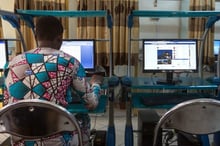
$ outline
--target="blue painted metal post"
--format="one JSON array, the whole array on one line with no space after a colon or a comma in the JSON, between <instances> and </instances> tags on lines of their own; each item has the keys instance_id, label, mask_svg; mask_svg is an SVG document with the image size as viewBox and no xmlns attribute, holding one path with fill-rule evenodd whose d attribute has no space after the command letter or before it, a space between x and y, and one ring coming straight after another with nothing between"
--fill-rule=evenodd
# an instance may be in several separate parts
<instances>
[{"instance_id":1,"label":"blue painted metal post","mask_svg":"<svg viewBox=\"0 0 220 146\"><path fill-rule=\"evenodd\" d=\"M108 82L109 88L109 120L106 140L107 142L107 146L115 146L115 141L116 143L115 136L115 132L114 117L114 87L118 86L119 82L119 81L118 77L114 76L110 77Z\"/></svg>"},{"instance_id":2,"label":"blue painted metal post","mask_svg":"<svg viewBox=\"0 0 220 146\"><path fill-rule=\"evenodd\" d=\"M122 94L126 96L126 121L125 132L125 136L124 140L125 142L125 146L133 146L133 130L131 114L132 114L131 111L132 107L131 104L132 106L131 97L131 87L132 81L131 83L131 78L127 77L123 77L121 80L122 87L123 91L121 91L125 93L126 94Z\"/></svg>"}]
</instances>

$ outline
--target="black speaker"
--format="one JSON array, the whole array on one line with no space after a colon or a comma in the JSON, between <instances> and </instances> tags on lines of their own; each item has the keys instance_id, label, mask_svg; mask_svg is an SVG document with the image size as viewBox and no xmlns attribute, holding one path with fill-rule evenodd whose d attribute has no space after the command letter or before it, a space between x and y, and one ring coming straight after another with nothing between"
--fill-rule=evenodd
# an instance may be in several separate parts
<instances>
[{"instance_id":1,"label":"black speaker","mask_svg":"<svg viewBox=\"0 0 220 146\"><path fill-rule=\"evenodd\" d=\"M146 109L142 110L139 110L138 113L138 136L137 138L138 146L153 146L153 142L154 134L155 127L160 118L160 117L155 110L151 109ZM158 146L162 146L162 132L159 132L159 137Z\"/></svg>"}]
</instances>

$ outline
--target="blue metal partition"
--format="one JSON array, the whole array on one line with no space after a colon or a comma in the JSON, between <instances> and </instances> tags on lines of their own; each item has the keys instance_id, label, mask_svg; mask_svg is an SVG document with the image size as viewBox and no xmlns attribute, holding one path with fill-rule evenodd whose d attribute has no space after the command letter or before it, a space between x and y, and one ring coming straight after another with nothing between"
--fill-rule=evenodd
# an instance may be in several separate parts
<instances>
[{"instance_id":1,"label":"blue metal partition","mask_svg":"<svg viewBox=\"0 0 220 146\"><path fill-rule=\"evenodd\" d=\"M16 12L27 24L32 29L33 33L35 33L34 28L35 27L33 21L33 17L46 16L66 17L106 17L107 21L107 25L110 31L110 39L109 37L110 45L110 56L109 54L110 62L110 76L112 76L112 55L113 50L112 47L112 25L113 27L112 17L109 12L110 11L105 10L101 10L95 11L95 10L77 11L64 11L46 10L23 10L17 9Z\"/></svg>"},{"instance_id":2,"label":"blue metal partition","mask_svg":"<svg viewBox=\"0 0 220 146\"><path fill-rule=\"evenodd\" d=\"M128 24L127 24L129 29L128 38L129 42L128 43L128 65L127 76L130 77L131 75L131 61L130 63L131 57L131 41L133 40L131 36L131 30L133 26L133 21L134 17L179 17L207 17L209 18L207 22L205 27L205 31L201 39L202 43L199 50L199 75L200 78L203 78L202 67L202 59L204 50L204 46L206 37L209 30L214 24L214 23L220 19L220 12L218 11L155 11L137 10L133 10L128 16ZM133 141L128 139L128 138L133 136L133 134L131 130L127 133L127 128L126 130L126 135L125 140L128 140L128 141L125 142L125 146L133 146ZM205 144L206 145L208 143L207 138L208 137L205 136L201 137L203 144ZM220 77L220 63L218 63L218 73L218 77ZM130 110L132 109L127 109L127 113L130 113ZM131 118L131 116L127 114L127 118ZM130 126L129 129L132 129L132 125L128 125ZM130 120L127 119L129 124L129 122ZM220 59L219 58L218 62L220 61ZM219 78L218 81L220 80Z\"/></svg>"},{"instance_id":3,"label":"blue metal partition","mask_svg":"<svg viewBox=\"0 0 220 146\"><path fill-rule=\"evenodd\" d=\"M136 17L209 17L209 18L206 24L205 29L206 29L201 40L202 40L202 44L199 51L200 51L199 54L199 75L202 79L203 76L202 71L202 58L204 50L204 44L208 31L213 25L216 21L218 21L220 16L220 12L218 11L153 11L137 10L133 10L128 17L128 28L130 29L129 34L128 56L128 75L129 77L131 72L130 68L131 64L130 65L131 42L132 38L131 37L131 30L133 26L133 18Z\"/></svg>"},{"instance_id":4,"label":"blue metal partition","mask_svg":"<svg viewBox=\"0 0 220 146\"><path fill-rule=\"evenodd\" d=\"M109 63L110 61L109 68L109 76L112 77L113 69L112 69L113 64L112 57L113 52L112 43L112 25L113 27L112 17L109 11L105 10L101 10L97 11L93 10L81 11L65 11L45 10L23 10L17 9L15 13L13 13L5 11L0 11L0 15L2 15L4 19L10 22L12 26L16 28L19 32L20 35L22 39L23 40L23 36L20 31L20 25L18 21L19 17L20 18L26 22L27 26L29 26L32 30L35 35L35 27L33 22L33 18L35 17L42 16L47 16L66 17L106 17L107 21L107 27L109 28L110 32L109 45L110 43ZM114 106L110 106L109 108L110 113L109 120L110 122L108 126L107 138L107 146L114 146L115 144L115 135L113 111ZM109 94L112 96L109 96L109 102L113 104L114 100L113 87L116 86L118 81L113 82L111 78L110 79L109 83L111 87L111 91ZM24 51L26 51L26 47L24 41L22 41L24 47Z\"/></svg>"}]
</instances>

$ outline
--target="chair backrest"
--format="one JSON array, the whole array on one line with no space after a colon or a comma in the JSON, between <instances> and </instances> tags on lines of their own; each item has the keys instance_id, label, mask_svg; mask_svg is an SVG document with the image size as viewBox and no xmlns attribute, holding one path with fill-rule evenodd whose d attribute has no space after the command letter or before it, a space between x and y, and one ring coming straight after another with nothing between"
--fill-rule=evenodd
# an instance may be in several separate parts
<instances>
[{"instance_id":1,"label":"chair backrest","mask_svg":"<svg viewBox=\"0 0 220 146\"><path fill-rule=\"evenodd\" d=\"M160 128L174 129L182 131L190 134L194 134L199 135L215 133L215 132L220 131L220 101L214 99L206 98L202 98L200 99L196 99L183 102L175 106L166 112L160 119L155 128L154 139L154 146L156 146L158 141L158 136Z\"/></svg>"},{"instance_id":2,"label":"chair backrest","mask_svg":"<svg viewBox=\"0 0 220 146\"><path fill-rule=\"evenodd\" d=\"M25 140L39 140L62 132L66 132L77 131L79 136L78 137L79 145L82 146L82 136L80 128L76 120L73 115L64 108L60 106L50 102L37 99L32 99L28 100L23 100L7 105L0 110L0 133L8 133L12 135L20 137Z\"/></svg>"}]
</instances>

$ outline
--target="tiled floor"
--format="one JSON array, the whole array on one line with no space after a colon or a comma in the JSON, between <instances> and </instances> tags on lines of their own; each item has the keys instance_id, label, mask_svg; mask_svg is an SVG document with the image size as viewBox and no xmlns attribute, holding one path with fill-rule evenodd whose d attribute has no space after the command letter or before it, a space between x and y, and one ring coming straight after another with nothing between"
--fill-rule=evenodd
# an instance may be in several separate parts
<instances>
[{"instance_id":1,"label":"tiled floor","mask_svg":"<svg viewBox=\"0 0 220 146\"><path fill-rule=\"evenodd\" d=\"M114 110L114 116L115 134L115 138L116 136L115 142L116 140L116 145L114 146L122 146L126 145L124 143L125 123L126 125L126 111L125 109L121 109L117 107L115 107ZM107 130L108 128L108 110L104 113L100 115L91 115L91 127L93 130L93 128L97 130ZM137 131L138 129L137 130L138 125L138 121L137 110L133 110L132 113L132 121L133 131ZM137 146L137 132L133 132L133 134L134 146ZM158 110L159 115L164 113L164 110Z\"/></svg>"},{"instance_id":2,"label":"tiled floor","mask_svg":"<svg viewBox=\"0 0 220 146\"><path fill-rule=\"evenodd\" d=\"M115 135L115 140L116 146L124 146L124 136L125 130L126 114L126 110L124 109L115 108L114 111L114 117ZM91 124L92 122L91 128L93 128L97 130L107 130L108 128L108 118L109 120L108 109L107 112L103 114L99 115L91 115ZM133 129L136 130L137 128L137 116L132 116L132 121ZM136 135L134 132L134 146L136 146Z\"/></svg>"}]
</instances>

